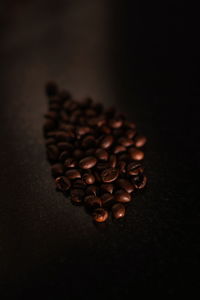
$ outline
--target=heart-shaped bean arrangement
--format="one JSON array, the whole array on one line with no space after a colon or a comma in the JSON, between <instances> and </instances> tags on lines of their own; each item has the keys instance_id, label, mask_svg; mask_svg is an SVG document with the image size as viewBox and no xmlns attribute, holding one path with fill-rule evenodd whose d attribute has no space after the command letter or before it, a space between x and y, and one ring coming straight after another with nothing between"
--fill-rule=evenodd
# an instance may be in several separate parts
<instances>
[{"instance_id":1,"label":"heart-shaped bean arrangement","mask_svg":"<svg viewBox=\"0 0 200 300\"><path fill-rule=\"evenodd\" d=\"M115 219L119 219L125 216L127 204L134 199L136 191L143 189L146 185L147 181L141 162L145 156L141 148L146 144L146 137L138 135L135 123L126 120L125 116L116 112L115 107L105 109L101 103L95 103L92 99L88 98L80 102L73 99L67 91L60 91L55 83L49 82L46 87L46 93L48 97L48 111L45 115L44 131L46 142L47 157L51 164L52 175L55 179L56 188L71 198L72 203L79 205L84 205L87 210L92 216L95 222L105 222L111 213Z\"/></svg>"}]
</instances>

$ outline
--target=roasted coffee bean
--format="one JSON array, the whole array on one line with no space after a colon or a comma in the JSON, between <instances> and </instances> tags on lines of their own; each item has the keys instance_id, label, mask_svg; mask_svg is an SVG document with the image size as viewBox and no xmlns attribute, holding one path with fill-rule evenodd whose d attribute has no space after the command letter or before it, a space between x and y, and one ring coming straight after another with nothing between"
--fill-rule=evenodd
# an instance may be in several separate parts
<instances>
[{"instance_id":1,"label":"roasted coffee bean","mask_svg":"<svg viewBox=\"0 0 200 300\"><path fill-rule=\"evenodd\" d=\"M114 116L116 111L115 107L111 106L110 107L106 109L105 113L108 119L111 118L115 117Z\"/></svg>"},{"instance_id":2,"label":"roasted coffee bean","mask_svg":"<svg viewBox=\"0 0 200 300\"><path fill-rule=\"evenodd\" d=\"M112 182L116 180L119 174L119 173L118 169L113 168L109 168L104 170L101 172L101 177L103 182L108 183Z\"/></svg>"},{"instance_id":3,"label":"roasted coffee bean","mask_svg":"<svg viewBox=\"0 0 200 300\"><path fill-rule=\"evenodd\" d=\"M69 120L69 116L65 111L61 110L60 113L60 118L62 122L68 122Z\"/></svg>"},{"instance_id":4,"label":"roasted coffee bean","mask_svg":"<svg viewBox=\"0 0 200 300\"><path fill-rule=\"evenodd\" d=\"M46 132L50 131L54 129L56 125L55 121L51 119L46 119L46 120L43 126L44 132Z\"/></svg>"},{"instance_id":5,"label":"roasted coffee bean","mask_svg":"<svg viewBox=\"0 0 200 300\"><path fill-rule=\"evenodd\" d=\"M109 124L110 126L111 127L115 129L122 127L123 123L123 120L119 118L115 118L115 119L110 120Z\"/></svg>"},{"instance_id":6,"label":"roasted coffee bean","mask_svg":"<svg viewBox=\"0 0 200 300\"><path fill-rule=\"evenodd\" d=\"M100 198L101 198L102 204L104 206L108 206L112 204L114 200L114 198L112 194L108 193L103 193L105 194L102 194Z\"/></svg>"},{"instance_id":7,"label":"roasted coffee bean","mask_svg":"<svg viewBox=\"0 0 200 300\"><path fill-rule=\"evenodd\" d=\"M102 184L101 186L101 190L102 190L111 194L113 193L114 188L113 184Z\"/></svg>"},{"instance_id":8,"label":"roasted coffee bean","mask_svg":"<svg viewBox=\"0 0 200 300\"><path fill-rule=\"evenodd\" d=\"M73 204L78 205L82 204L83 200L82 202L82 197L78 196L71 196L71 200Z\"/></svg>"},{"instance_id":9,"label":"roasted coffee bean","mask_svg":"<svg viewBox=\"0 0 200 300\"><path fill-rule=\"evenodd\" d=\"M119 140L119 142L122 146L127 147L131 146L132 144L133 146L133 140L125 137L121 137Z\"/></svg>"},{"instance_id":10,"label":"roasted coffee bean","mask_svg":"<svg viewBox=\"0 0 200 300\"><path fill-rule=\"evenodd\" d=\"M84 199L84 203L88 206L94 208L100 207L102 206L102 202L100 198L94 195L87 195Z\"/></svg>"},{"instance_id":11,"label":"roasted coffee bean","mask_svg":"<svg viewBox=\"0 0 200 300\"><path fill-rule=\"evenodd\" d=\"M90 108L89 108L85 110L85 115L88 117L92 117L96 116L96 111L94 109Z\"/></svg>"},{"instance_id":12,"label":"roasted coffee bean","mask_svg":"<svg viewBox=\"0 0 200 300\"><path fill-rule=\"evenodd\" d=\"M57 146L52 144L50 145L48 145L47 148L47 156L50 161L54 161L58 159L59 154L59 150Z\"/></svg>"},{"instance_id":13,"label":"roasted coffee bean","mask_svg":"<svg viewBox=\"0 0 200 300\"><path fill-rule=\"evenodd\" d=\"M56 177L63 175L64 169L62 164L61 163L58 163L54 164L51 166L52 174L55 178Z\"/></svg>"},{"instance_id":14,"label":"roasted coffee bean","mask_svg":"<svg viewBox=\"0 0 200 300\"><path fill-rule=\"evenodd\" d=\"M76 128L76 134L81 136L87 134L91 131L90 127L86 126L80 126Z\"/></svg>"},{"instance_id":15,"label":"roasted coffee bean","mask_svg":"<svg viewBox=\"0 0 200 300\"><path fill-rule=\"evenodd\" d=\"M101 129L102 133L105 133L103 134L109 135L111 133L111 129L110 128L106 126L102 126Z\"/></svg>"},{"instance_id":16,"label":"roasted coffee bean","mask_svg":"<svg viewBox=\"0 0 200 300\"><path fill-rule=\"evenodd\" d=\"M68 151L64 151L60 153L62 154L59 155L59 161L64 161L70 156L70 152Z\"/></svg>"},{"instance_id":17,"label":"roasted coffee bean","mask_svg":"<svg viewBox=\"0 0 200 300\"><path fill-rule=\"evenodd\" d=\"M114 141L114 139L112 135L108 135L106 136L101 140L100 147L104 149L106 149L110 148Z\"/></svg>"},{"instance_id":18,"label":"roasted coffee bean","mask_svg":"<svg viewBox=\"0 0 200 300\"><path fill-rule=\"evenodd\" d=\"M115 194L115 201L123 203L130 202L131 200L131 195L125 191L123 190L118 190Z\"/></svg>"},{"instance_id":19,"label":"roasted coffee bean","mask_svg":"<svg viewBox=\"0 0 200 300\"><path fill-rule=\"evenodd\" d=\"M97 186L93 185L90 185L90 186L86 188L86 194L89 195L95 195L96 196L97 195L99 190Z\"/></svg>"},{"instance_id":20,"label":"roasted coffee bean","mask_svg":"<svg viewBox=\"0 0 200 300\"><path fill-rule=\"evenodd\" d=\"M65 176L60 176L62 177L57 177L56 180L55 179L57 189L63 192L65 192L71 187L71 183L70 182Z\"/></svg>"},{"instance_id":21,"label":"roasted coffee bean","mask_svg":"<svg viewBox=\"0 0 200 300\"><path fill-rule=\"evenodd\" d=\"M44 115L45 117L45 118L49 119L56 120L58 116L58 113L54 111L50 111L48 112Z\"/></svg>"},{"instance_id":22,"label":"roasted coffee bean","mask_svg":"<svg viewBox=\"0 0 200 300\"><path fill-rule=\"evenodd\" d=\"M134 122L126 121L125 124L127 127L132 129L136 129L136 124Z\"/></svg>"},{"instance_id":23,"label":"roasted coffee bean","mask_svg":"<svg viewBox=\"0 0 200 300\"><path fill-rule=\"evenodd\" d=\"M115 168L117 163L117 159L116 155L111 155L109 159L109 165L111 168Z\"/></svg>"},{"instance_id":24,"label":"roasted coffee bean","mask_svg":"<svg viewBox=\"0 0 200 300\"><path fill-rule=\"evenodd\" d=\"M76 162L73 158L67 158L64 163L65 168L72 168L76 167L77 163Z\"/></svg>"},{"instance_id":25,"label":"roasted coffee bean","mask_svg":"<svg viewBox=\"0 0 200 300\"><path fill-rule=\"evenodd\" d=\"M109 214L108 214L107 210L106 210L102 208L99 208L95 210L92 215L93 215L93 219L94 221L99 223L104 222L108 219Z\"/></svg>"},{"instance_id":26,"label":"roasted coffee bean","mask_svg":"<svg viewBox=\"0 0 200 300\"><path fill-rule=\"evenodd\" d=\"M97 161L97 159L96 158L92 156L89 156L84 158L79 162L79 166L83 169L88 169L92 168L96 165Z\"/></svg>"},{"instance_id":27,"label":"roasted coffee bean","mask_svg":"<svg viewBox=\"0 0 200 300\"><path fill-rule=\"evenodd\" d=\"M88 149L84 152L85 156L93 156L95 153L95 148L90 148Z\"/></svg>"},{"instance_id":28,"label":"roasted coffee bean","mask_svg":"<svg viewBox=\"0 0 200 300\"><path fill-rule=\"evenodd\" d=\"M106 121L104 116L99 116L101 117L97 117L96 120L96 126L100 128L101 127L104 125L105 125Z\"/></svg>"},{"instance_id":29,"label":"roasted coffee bean","mask_svg":"<svg viewBox=\"0 0 200 300\"><path fill-rule=\"evenodd\" d=\"M144 176L139 176L139 175L133 179L134 184L137 189L142 189L146 186L147 182L147 178L144 174Z\"/></svg>"},{"instance_id":30,"label":"roasted coffee bean","mask_svg":"<svg viewBox=\"0 0 200 300\"><path fill-rule=\"evenodd\" d=\"M64 131L69 132L67 131L73 132L74 128L75 127L71 124L67 124L62 122L60 123L59 124L59 129L60 131Z\"/></svg>"},{"instance_id":31,"label":"roasted coffee bean","mask_svg":"<svg viewBox=\"0 0 200 300\"><path fill-rule=\"evenodd\" d=\"M139 148L144 146L145 145L147 140L146 141L146 137L142 136L137 136L135 139L135 146Z\"/></svg>"},{"instance_id":32,"label":"roasted coffee bean","mask_svg":"<svg viewBox=\"0 0 200 300\"><path fill-rule=\"evenodd\" d=\"M58 88L56 84L56 82L55 84L52 80L50 83L49 81L46 85L46 92L47 96L53 96L57 94L58 92Z\"/></svg>"},{"instance_id":33,"label":"roasted coffee bean","mask_svg":"<svg viewBox=\"0 0 200 300\"><path fill-rule=\"evenodd\" d=\"M79 170L75 169L70 169L66 171L65 174L67 178L72 179L81 178L81 174Z\"/></svg>"},{"instance_id":34,"label":"roasted coffee bean","mask_svg":"<svg viewBox=\"0 0 200 300\"><path fill-rule=\"evenodd\" d=\"M117 145L117 147L116 145L113 151L115 155L116 154L124 152L127 150L126 147L125 147L121 145Z\"/></svg>"},{"instance_id":35,"label":"roasted coffee bean","mask_svg":"<svg viewBox=\"0 0 200 300\"><path fill-rule=\"evenodd\" d=\"M113 205L112 208L112 212L115 219L119 219L124 217L125 215L126 209L125 211L125 206L121 203L117 203Z\"/></svg>"},{"instance_id":36,"label":"roasted coffee bean","mask_svg":"<svg viewBox=\"0 0 200 300\"><path fill-rule=\"evenodd\" d=\"M89 184L94 184L95 180L95 176L93 174L85 173L82 178L83 178L83 180L86 184L91 185Z\"/></svg>"},{"instance_id":37,"label":"roasted coffee bean","mask_svg":"<svg viewBox=\"0 0 200 300\"><path fill-rule=\"evenodd\" d=\"M125 133L125 135L128 137L126 138L133 139L136 134L136 130L132 129L128 129Z\"/></svg>"},{"instance_id":38,"label":"roasted coffee bean","mask_svg":"<svg viewBox=\"0 0 200 300\"><path fill-rule=\"evenodd\" d=\"M108 152L106 150L99 148L98 148L95 153L96 157L100 160L102 160L107 161L109 156Z\"/></svg>"},{"instance_id":39,"label":"roasted coffee bean","mask_svg":"<svg viewBox=\"0 0 200 300\"><path fill-rule=\"evenodd\" d=\"M101 178L98 172L96 171L92 172L94 173L95 178L97 182L101 182Z\"/></svg>"},{"instance_id":40,"label":"roasted coffee bean","mask_svg":"<svg viewBox=\"0 0 200 300\"><path fill-rule=\"evenodd\" d=\"M53 138L47 138L45 142L46 146L53 144L55 144L55 139Z\"/></svg>"},{"instance_id":41,"label":"roasted coffee bean","mask_svg":"<svg viewBox=\"0 0 200 300\"><path fill-rule=\"evenodd\" d=\"M120 187L126 191L126 192L131 193L134 191L134 186L130 181L126 179L121 178L117 180L117 183L119 186Z\"/></svg>"},{"instance_id":42,"label":"roasted coffee bean","mask_svg":"<svg viewBox=\"0 0 200 300\"><path fill-rule=\"evenodd\" d=\"M110 167L109 163L107 162L100 162L96 164L95 169L99 171L103 170Z\"/></svg>"},{"instance_id":43,"label":"roasted coffee bean","mask_svg":"<svg viewBox=\"0 0 200 300\"><path fill-rule=\"evenodd\" d=\"M57 145L59 149L64 151L65 150L72 151L73 149L73 147L70 143L66 142L58 142Z\"/></svg>"},{"instance_id":44,"label":"roasted coffee bean","mask_svg":"<svg viewBox=\"0 0 200 300\"><path fill-rule=\"evenodd\" d=\"M118 156L117 156L119 161L124 161L127 162L125 161L130 160L130 156L127 152L123 152L123 153L118 154Z\"/></svg>"},{"instance_id":45,"label":"roasted coffee bean","mask_svg":"<svg viewBox=\"0 0 200 300\"><path fill-rule=\"evenodd\" d=\"M126 162L124 161L119 161L117 165L118 168L120 173L126 173Z\"/></svg>"},{"instance_id":46,"label":"roasted coffee bean","mask_svg":"<svg viewBox=\"0 0 200 300\"><path fill-rule=\"evenodd\" d=\"M134 148L130 148L129 152L130 156L133 160L139 161L144 159L144 152L141 151L141 150Z\"/></svg>"},{"instance_id":47,"label":"roasted coffee bean","mask_svg":"<svg viewBox=\"0 0 200 300\"><path fill-rule=\"evenodd\" d=\"M141 164L134 162L132 162L128 164L127 169L127 173L132 176L138 175L140 173L141 169Z\"/></svg>"}]
</instances>

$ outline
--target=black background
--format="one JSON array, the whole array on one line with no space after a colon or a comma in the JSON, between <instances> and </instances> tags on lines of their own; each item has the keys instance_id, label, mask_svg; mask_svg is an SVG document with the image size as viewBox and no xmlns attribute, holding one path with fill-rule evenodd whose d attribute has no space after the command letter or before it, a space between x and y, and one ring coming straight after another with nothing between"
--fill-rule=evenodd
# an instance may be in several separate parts
<instances>
[{"instance_id":1,"label":"black background","mask_svg":"<svg viewBox=\"0 0 200 300\"><path fill-rule=\"evenodd\" d=\"M112 295L119 299L144 295L195 295L198 289L199 240L198 236L199 212L198 182L194 180L194 173L199 167L199 115L198 104L199 100L198 63L199 52L198 43L198 10L194 7L185 5L181 2L143 3L139 1L134 4L130 1L77 0L70 1L1 1L1 18L0 39L1 43L0 72L1 103L0 116L1 149L0 174L1 193L0 208L0 279L2 298L30 299L38 297L61 299L61 294L70 299L74 296L99 298ZM126 218L120 222L112 222L104 228L95 226L83 209L72 206L63 196L55 191L46 157L42 131L43 115L47 108L43 85L50 79L56 80L61 87L68 88L78 100L89 95L107 105L115 105L137 123L139 131L148 137L145 160L146 172L149 178L148 189L139 195L129 207Z\"/></svg>"}]
</instances>

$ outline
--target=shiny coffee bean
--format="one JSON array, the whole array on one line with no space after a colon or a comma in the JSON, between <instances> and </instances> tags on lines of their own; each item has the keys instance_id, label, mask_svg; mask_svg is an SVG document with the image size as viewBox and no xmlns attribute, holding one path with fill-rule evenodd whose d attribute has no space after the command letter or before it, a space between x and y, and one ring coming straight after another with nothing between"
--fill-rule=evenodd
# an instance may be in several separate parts
<instances>
[{"instance_id":1,"label":"shiny coffee bean","mask_svg":"<svg viewBox=\"0 0 200 300\"><path fill-rule=\"evenodd\" d=\"M121 179L123 178L117 180L117 185L118 183L119 187L126 191L126 192L131 193L134 191L134 186L129 180L125 179Z\"/></svg>"},{"instance_id":2,"label":"shiny coffee bean","mask_svg":"<svg viewBox=\"0 0 200 300\"><path fill-rule=\"evenodd\" d=\"M131 200L131 195L125 191L123 190L118 190L115 194L115 201L123 203L130 202Z\"/></svg>"},{"instance_id":3,"label":"shiny coffee bean","mask_svg":"<svg viewBox=\"0 0 200 300\"><path fill-rule=\"evenodd\" d=\"M56 177L63 175L64 171L63 165L60 163L55 163L57 164L53 164L51 167L52 174L55 178Z\"/></svg>"},{"instance_id":4,"label":"shiny coffee bean","mask_svg":"<svg viewBox=\"0 0 200 300\"><path fill-rule=\"evenodd\" d=\"M136 162L132 162L128 164L127 169L127 173L132 176L138 175L141 171L141 164L140 164Z\"/></svg>"},{"instance_id":5,"label":"shiny coffee bean","mask_svg":"<svg viewBox=\"0 0 200 300\"><path fill-rule=\"evenodd\" d=\"M77 189L81 189L85 190L86 186L86 185L83 181L82 179L75 179L73 182L73 188Z\"/></svg>"},{"instance_id":6,"label":"shiny coffee bean","mask_svg":"<svg viewBox=\"0 0 200 300\"><path fill-rule=\"evenodd\" d=\"M144 174L144 176L138 176L138 179L136 178L133 179L135 187L140 190L141 189L142 189L146 186L147 182L147 178Z\"/></svg>"},{"instance_id":7,"label":"shiny coffee bean","mask_svg":"<svg viewBox=\"0 0 200 300\"><path fill-rule=\"evenodd\" d=\"M89 195L95 195L96 196L97 195L99 190L97 186L93 185L90 185L90 186L86 188L86 194Z\"/></svg>"},{"instance_id":8,"label":"shiny coffee bean","mask_svg":"<svg viewBox=\"0 0 200 300\"><path fill-rule=\"evenodd\" d=\"M65 176L60 176L62 177L57 177L55 181L56 183L56 188L61 191L64 192L66 192L71 187L71 183L70 182Z\"/></svg>"},{"instance_id":9,"label":"shiny coffee bean","mask_svg":"<svg viewBox=\"0 0 200 300\"><path fill-rule=\"evenodd\" d=\"M102 184L100 188L102 188L100 189L111 194L113 193L114 188L113 184Z\"/></svg>"},{"instance_id":10,"label":"shiny coffee bean","mask_svg":"<svg viewBox=\"0 0 200 300\"><path fill-rule=\"evenodd\" d=\"M78 128L77 126L76 133L76 134L81 136L87 134L91 131L90 127L86 126L79 126Z\"/></svg>"},{"instance_id":11,"label":"shiny coffee bean","mask_svg":"<svg viewBox=\"0 0 200 300\"><path fill-rule=\"evenodd\" d=\"M93 208L97 207L101 207L102 206L102 202L100 198L94 195L89 195L84 198L84 203L88 206Z\"/></svg>"},{"instance_id":12,"label":"shiny coffee bean","mask_svg":"<svg viewBox=\"0 0 200 300\"><path fill-rule=\"evenodd\" d=\"M78 205L82 204L83 200L82 201L82 197L78 196L71 196L71 202L76 205Z\"/></svg>"},{"instance_id":13,"label":"shiny coffee bean","mask_svg":"<svg viewBox=\"0 0 200 300\"><path fill-rule=\"evenodd\" d=\"M131 159L138 161L143 160L144 158L144 152L141 151L141 150L134 148L130 148L129 154L130 154Z\"/></svg>"},{"instance_id":14,"label":"shiny coffee bean","mask_svg":"<svg viewBox=\"0 0 200 300\"><path fill-rule=\"evenodd\" d=\"M82 178L83 178L83 180L86 184L91 185L89 184L94 184L95 180L95 176L93 174L85 173Z\"/></svg>"},{"instance_id":15,"label":"shiny coffee bean","mask_svg":"<svg viewBox=\"0 0 200 300\"><path fill-rule=\"evenodd\" d=\"M114 139L112 135L108 135L104 137L101 142L100 145L101 148L106 149L110 148L114 141Z\"/></svg>"},{"instance_id":16,"label":"shiny coffee bean","mask_svg":"<svg viewBox=\"0 0 200 300\"><path fill-rule=\"evenodd\" d=\"M114 199L113 195L109 193L106 193L102 194L100 198L101 198L102 204L104 207L107 206L111 205L113 203Z\"/></svg>"},{"instance_id":17,"label":"shiny coffee bean","mask_svg":"<svg viewBox=\"0 0 200 300\"><path fill-rule=\"evenodd\" d=\"M92 215L93 217L93 219L94 221L99 223L104 222L108 219L109 214L108 214L107 210L106 210L102 208L99 208L95 210Z\"/></svg>"},{"instance_id":18,"label":"shiny coffee bean","mask_svg":"<svg viewBox=\"0 0 200 300\"><path fill-rule=\"evenodd\" d=\"M64 152L60 152L62 153L60 154L58 159L60 160L58 161L62 161L62 162L66 160L70 155L70 152L68 151L63 151Z\"/></svg>"},{"instance_id":19,"label":"shiny coffee bean","mask_svg":"<svg viewBox=\"0 0 200 300\"><path fill-rule=\"evenodd\" d=\"M144 146L145 145L147 140L146 137L142 136L137 136L135 139L135 146L139 148Z\"/></svg>"},{"instance_id":20,"label":"shiny coffee bean","mask_svg":"<svg viewBox=\"0 0 200 300\"><path fill-rule=\"evenodd\" d=\"M74 179L81 178L81 174L79 170L75 169L70 169L66 171L65 174L68 179Z\"/></svg>"},{"instance_id":21,"label":"shiny coffee bean","mask_svg":"<svg viewBox=\"0 0 200 300\"><path fill-rule=\"evenodd\" d=\"M125 136L127 136L127 138L132 139L133 139L136 134L136 130L132 129L128 129L127 131L126 129Z\"/></svg>"},{"instance_id":22,"label":"shiny coffee bean","mask_svg":"<svg viewBox=\"0 0 200 300\"><path fill-rule=\"evenodd\" d=\"M115 129L118 128L122 127L123 123L123 120L119 118L115 118L115 119L110 120L109 124L110 126L111 127Z\"/></svg>"},{"instance_id":23,"label":"shiny coffee bean","mask_svg":"<svg viewBox=\"0 0 200 300\"><path fill-rule=\"evenodd\" d=\"M103 182L108 183L112 182L116 180L119 174L119 171L117 169L113 168L109 168L104 170L101 172L101 177Z\"/></svg>"},{"instance_id":24,"label":"shiny coffee bean","mask_svg":"<svg viewBox=\"0 0 200 300\"><path fill-rule=\"evenodd\" d=\"M116 155L112 154L113 155L110 155L109 161L109 165L111 168L115 168L117 163L117 159Z\"/></svg>"},{"instance_id":25,"label":"shiny coffee bean","mask_svg":"<svg viewBox=\"0 0 200 300\"><path fill-rule=\"evenodd\" d=\"M72 168L76 167L77 163L76 162L73 158L67 158L64 163L65 168Z\"/></svg>"},{"instance_id":26,"label":"shiny coffee bean","mask_svg":"<svg viewBox=\"0 0 200 300\"><path fill-rule=\"evenodd\" d=\"M73 146L68 142L59 142L58 141L57 146L59 149L60 150L64 151L65 150L72 151L73 150Z\"/></svg>"},{"instance_id":27,"label":"shiny coffee bean","mask_svg":"<svg viewBox=\"0 0 200 300\"><path fill-rule=\"evenodd\" d=\"M50 161L54 161L58 159L59 154L59 150L57 146L52 144L53 145L48 145L47 148L47 156Z\"/></svg>"},{"instance_id":28,"label":"shiny coffee bean","mask_svg":"<svg viewBox=\"0 0 200 300\"><path fill-rule=\"evenodd\" d=\"M116 145L113 151L115 155L116 154L124 152L127 150L126 147L125 147L121 145L117 145L117 147Z\"/></svg>"},{"instance_id":29,"label":"shiny coffee bean","mask_svg":"<svg viewBox=\"0 0 200 300\"><path fill-rule=\"evenodd\" d=\"M84 158L79 162L79 166L83 169L88 169L92 168L96 165L97 161L97 159L96 158L92 156L89 156Z\"/></svg>"},{"instance_id":30,"label":"shiny coffee bean","mask_svg":"<svg viewBox=\"0 0 200 300\"><path fill-rule=\"evenodd\" d=\"M113 205L112 208L112 212L115 219L119 219L124 217L125 215L126 209L125 211L125 206L121 203L117 203Z\"/></svg>"},{"instance_id":31,"label":"shiny coffee bean","mask_svg":"<svg viewBox=\"0 0 200 300\"><path fill-rule=\"evenodd\" d=\"M107 163L109 162L100 162L96 164L95 169L98 171L104 170L105 169L111 166Z\"/></svg>"},{"instance_id":32,"label":"shiny coffee bean","mask_svg":"<svg viewBox=\"0 0 200 300\"><path fill-rule=\"evenodd\" d=\"M125 137L121 137L119 140L119 142L122 146L127 147L131 146L132 144L133 146L133 140Z\"/></svg>"},{"instance_id":33,"label":"shiny coffee bean","mask_svg":"<svg viewBox=\"0 0 200 300\"><path fill-rule=\"evenodd\" d=\"M132 129L136 129L136 124L134 122L126 121L125 124L127 127Z\"/></svg>"},{"instance_id":34,"label":"shiny coffee bean","mask_svg":"<svg viewBox=\"0 0 200 300\"><path fill-rule=\"evenodd\" d=\"M96 157L100 160L102 160L107 161L109 156L108 152L106 150L99 148L98 148L95 153Z\"/></svg>"},{"instance_id":35,"label":"shiny coffee bean","mask_svg":"<svg viewBox=\"0 0 200 300\"><path fill-rule=\"evenodd\" d=\"M90 148L94 148L96 146L96 142L94 136L87 136L83 138L81 145L84 149Z\"/></svg>"}]
</instances>

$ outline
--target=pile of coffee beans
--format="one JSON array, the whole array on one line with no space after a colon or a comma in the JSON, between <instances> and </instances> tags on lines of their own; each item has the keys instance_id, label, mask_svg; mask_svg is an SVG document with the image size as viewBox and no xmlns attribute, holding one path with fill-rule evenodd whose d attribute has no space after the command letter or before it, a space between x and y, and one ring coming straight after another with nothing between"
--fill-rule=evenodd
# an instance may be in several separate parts
<instances>
[{"instance_id":1,"label":"pile of coffee beans","mask_svg":"<svg viewBox=\"0 0 200 300\"><path fill-rule=\"evenodd\" d=\"M127 120L123 114L116 112L115 108L111 107L106 109L101 103L95 103L92 99L87 98L80 102L73 99L67 90L60 91L55 83L49 82L46 87L46 92L49 104L48 111L45 115L44 133L46 141L46 145L47 157L51 164L52 175L55 179L56 188L69 197L74 204L83 205L92 216L95 222L104 222L108 219L110 214L116 219L124 218L126 212L127 204L134 199L136 192L144 188L147 182L147 178L144 174L143 167L140 162L144 159L144 152L140 149L146 144L146 137L138 135L135 123Z\"/></svg>"}]
</instances>

